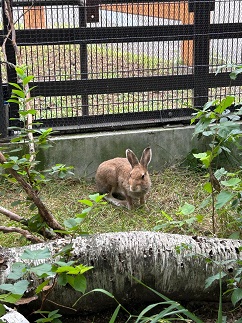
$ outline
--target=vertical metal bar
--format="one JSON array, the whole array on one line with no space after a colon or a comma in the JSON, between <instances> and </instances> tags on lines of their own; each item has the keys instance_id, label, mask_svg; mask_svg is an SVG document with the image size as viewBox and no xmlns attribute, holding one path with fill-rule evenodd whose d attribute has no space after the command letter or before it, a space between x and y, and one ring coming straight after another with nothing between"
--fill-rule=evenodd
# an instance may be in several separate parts
<instances>
[{"instance_id":1,"label":"vertical metal bar","mask_svg":"<svg viewBox=\"0 0 242 323\"><path fill-rule=\"evenodd\" d=\"M189 5L189 11L194 13L194 39L193 43L194 49L194 107L201 108L208 100L209 76L209 41L210 17L210 10L213 10L214 1L198 0L190 0Z\"/></svg>"},{"instance_id":2,"label":"vertical metal bar","mask_svg":"<svg viewBox=\"0 0 242 323\"><path fill-rule=\"evenodd\" d=\"M87 79L88 77L88 64L87 43L80 43L80 61L81 79ZM79 8L79 27L86 27L86 20L87 22L86 13L86 6L85 2L80 1ZM83 94L85 95L82 95L82 115L89 115L88 99L88 95Z\"/></svg>"}]
</instances>

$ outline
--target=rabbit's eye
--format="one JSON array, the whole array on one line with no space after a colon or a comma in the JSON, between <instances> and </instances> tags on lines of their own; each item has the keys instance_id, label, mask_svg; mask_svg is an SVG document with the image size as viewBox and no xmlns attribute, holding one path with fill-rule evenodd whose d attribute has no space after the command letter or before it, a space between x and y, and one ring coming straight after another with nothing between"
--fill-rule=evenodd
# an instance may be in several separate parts
<instances>
[{"instance_id":1,"label":"rabbit's eye","mask_svg":"<svg viewBox=\"0 0 242 323\"><path fill-rule=\"evenodd\" d=\"M145 175L146 174L142 174L141 178L144 179Z\"/></svg>"}]
</instances>

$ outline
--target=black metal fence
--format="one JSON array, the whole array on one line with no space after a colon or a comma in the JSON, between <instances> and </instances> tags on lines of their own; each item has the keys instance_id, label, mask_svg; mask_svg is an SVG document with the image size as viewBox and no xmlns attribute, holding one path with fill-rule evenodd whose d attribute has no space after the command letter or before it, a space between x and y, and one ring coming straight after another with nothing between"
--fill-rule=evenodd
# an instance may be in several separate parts
<instances>
[{"instance_id":1,"label":"black metal fence","mask_svg":"<svg viewBox=\"0 0 242 323\"><path fill-rule=\"evenodd\" d=\"M175 1L149 0L78 0L11 0L17 40L21 56L21 61L28 66L28 73L35 76L33 85L37 85L32 94L36 96L33 107L37 110L36 120L42 122L44 126L71 132L83 132L110 129L156 126L174 122L187 122L192 112L191 107L200 107L210 99L221 98L229 94L235 95L240 100L242 92L242 78L238 77L234 82L229 79L230 68L225 67L219 75L214 75L219 66L231 63L238 64L242 62L242 1L226 0L180 0ZM13 69L2 64L2 87L5 101L11 92L6 82L16 82L16 75ZM6 1L2 1L2 20L0 17L0 45L8 33L8 22L5 12ZM16 63L16 55L10 38L5 45L8 62ZM0 117L0 132L6 137L6 118ZM9 112L10 117L17 117L17 106L11 105ZM16 121L9 121L12 126ZM0 99L0 110L3 105Z\"/></svg>"}]
</instances>

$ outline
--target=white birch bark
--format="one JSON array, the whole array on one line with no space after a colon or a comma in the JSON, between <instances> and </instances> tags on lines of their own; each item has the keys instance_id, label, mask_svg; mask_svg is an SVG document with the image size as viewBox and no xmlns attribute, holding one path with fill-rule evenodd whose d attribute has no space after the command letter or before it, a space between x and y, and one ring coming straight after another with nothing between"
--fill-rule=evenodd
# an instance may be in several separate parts
<instances>
[{"instance_id":1,"label":"white birch bark","mask_svg":"<svg viewBox=\"0 0 242 323\"><path fill-rule=\"evenodd\" d=\"M74 239L74 249L72 253L72 258L82 264L95 267L90 272L86 273L88 291L97 288L105 289L111 293L124 305L128 303L136 303L153 302L160 299L135 281L132 276L140 280L148 286L174 300L192 300L217 301L219 297L218 283L213 283L209 289L205 289L205 279L218 273L220 269L214 262L208 263L205 258L219 262L232 261L220 266L224 272L233 273L237 266L236 261L242 258L238 248L242 245L241 240L235 240L199 237L152 232L137 232L127 232L98 234ZM81 298L76 306L76 310L82 313L100 311L114 304L114 301L105 295L96 292ZM70 287L61 287L56 286L54 290L49 296L49 301L57 303L70 308L81 295ZM2 282L6 282L6 276L10 269L13 262L17 261L25 248L1 249L0 253L6 258L4 263L6 270L2 272ZM70 241L63 239L45 244L37 244L26 247L32 249L49 247L53 255ZM189 250L181 249L180 255L177 251L177 246L189 246ZM42 262L36 260L36 264Z\"/></svg>"},{"instance_id":2,"label":"white birch bark","mask_svg":"<svg viewBox=\"0 0 242 323\"><path fill-rule=\"evenodd\" d=\"M2 322L11 323L30 323L25 317L16 311L9 307L5 306L7 313L0 318Z\"/></svg>"}]
</instances>

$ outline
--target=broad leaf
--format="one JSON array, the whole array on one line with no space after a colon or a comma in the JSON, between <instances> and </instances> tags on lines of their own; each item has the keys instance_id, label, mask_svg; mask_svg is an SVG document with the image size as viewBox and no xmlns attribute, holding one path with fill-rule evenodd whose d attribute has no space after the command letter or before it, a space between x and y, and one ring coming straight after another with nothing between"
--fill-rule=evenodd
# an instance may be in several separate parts
<instances>
[{"instance_id":1,"label":"broad leaf","mask_svg":"<svg viewBox=\"0 0 242 323\"><path fill-rule=\"evenodd\" d=\"M93 205L93 202L89 200L85 199L81 199L83 200L78 200L78 202L79 202L90 207L94 206Z\"/></svg>"},{"instance_id":2,"label":"broad leaf","mask_svg":"<svg viewBox=\"0 0 242 323\"><path fill-rule=\"evenodd\" d=\"M30 271L34 273L39 277L43 278L49 276L53 276L54 274L51 269L52 269L52 266L50 264L44 263L46 264L41 264L35 267L31 267Z\"/></svg>"},{"instance_id":3,"label":"broad leaf","mask_svg":"<svg viewBox=\"0 0 242 323\"><path fill-rule=\"evenodd\" d=\"M49 284L49 280L45 280L44 282L39 285L38 286L35 291L36 293L37 294L41 292L42 290L43 292L43 288Z\"/></svg>"},{"instance_id":4,"label":"broad leaf","mask_svg":"<svg viewBox=\"0 0 242 323\"><path fill-rule=\"evenodd\" d=\"M217 197L217 201L215 205L215 208L218 209L222 208L225 204L232 200L236 195L236 193L225 191L223 191L219 193Z\"/></svg>"},{"instance_id":5,"label":"broad leaf","mask_svg":"<svg viewBox=\"0 0 242 323\"><path fill-rule=\"evenodd\" d=\"M0 317L3 316L6 312L6 311L5 307L1 304L0 305Z\"/></svg>"},{"instance_id":6,"label":"broad leaf","mask_svg":"<svg viewBox=\"0 0 242 323\"><path fill-rule=\"evenodd\" d=\"M207 192L211 194L212 192L212 187L211 182L208 182L204 184L203 189Z\"/></svg>"},{"instance_id":7,"label":"broad leaf","mask_svg":"<svg viewBox=\"0 0 242 323\"><path fill-rule=\"evenodd\" d=\"M203 163L206 168L208 168L210 166L211 162L211 152L209 151L207 152L206 152L195 154L192 155L197 159L198 159Z\"/></svg>"},{"instance_id":8,"label":"broad leaf","mask_svg":"<svg viewBox=\"0 0 242 323\"><path fill-rule=\"evenodd\" d=\"M14 294L21 295L25 292L29 284L30 283L26 280L22 280L12 284L2 284L0 285L0 289L2 289L10 292Z\"/></svg>"},{"instance_id":9,"label":"broad leaf","mask_svg":"<svg viewBox=\"0 0 242 323\"><path fill-rule=\"evenodd\" d=\"M77 291L79 291L83 293L85 292L86 288L86 277L85 279L84 275L78 275L76 276L67 276L68 283Z\"/></svg>"},{"instance_id":10,"label":"broad leaf","mask_svg":"<svg viewBox=\"0 0 242 323\"><path fill-rule=\"evenodd\" d=\"M227 181L221 181L221 183L225 186L227 186L231 187L235 186L241 182L241 179L237 178L232 178Z\"/></svg>"},{"instance_id":11,"label":"broad leaf","mask_svg":"<svg viewBox=\"0 0 242 323\"><path fill-rule=\"evenodd\" d=\"M11 91L19 97L24 99L25 97L25 93L23 91L15 89L14 89Z\"/></svg>"},{"instance_id":12,"label":"broad leaf","mask_svg":"<svg viewBox=\"0 0 242 323\"><path fill-rule=\"evenodd\" d=\"M74 281L73 289L74 287L74 289L83 293L85 293L86 289L86 279L84 275L77 275L79 276L75 276Z\"/></svg>"},{"instance_id":13,"label":"broad leaf","mask_svg":"<svg viewBox=\"0 0 242 323\"><path fill-rule=\"evenodd\" d=\"M25 85L34 79L34 76L32 75L28 75L30 76L26 76L23 80L22 83L23 81L23 85Z\"/></svg>"},{"instance_id":14,"label":"broad leaf","mask_svg":"<svg viewBox=\"0 0 242 323\"><path fill-rule=\"evenodd\" d=\"M8 274L8 279L16 280L22 278L26 271L26 267L25 264L24 264L20 262L17 262L12 265L12 269L9 275Z\"/></svg>"},{"instance_id":15,"label":"broad leaf","mask_svg":"<svg viewBox=\"0 0 242 323\"><path fill-rule=\"evenodd\" d=\"M206 279L205 288L206 288L210 287L213 282L221 279L227 275L225 272L220 272L222 273L219 273L213 276L211 276Z\"/></svg>"},{"instance_id":16,"label":"broad leaf","mask_svg":"<svg viewBox=\"0 0 242 323\"><path fill-rule=\"evenodd\" d=\"M226 96L216 108L214 111L217 113L222 114L226 109L232 105L235 99L235 97L233 96Z\"/></svg>"},{"instance_id":17,"label":"broad leaf","mask_svg":"<svg viewBox=\"0 0 242 323\"><path fill-rule=\"evenodd\" d=\"M234 306L240 301L242 300L242 289L240 288L238 288L234 290L231 297L231 300Z\"/></svg>"},{"instance_id":18,"label":"broad leaf","mask_svg":"<svg viewBox=\"0 0 242 323\"><path fill-rule=\"evenodd\" d=\"M180 212L184 215L188 215L194 212L195 208L195 206L187 203L186 203L180 208Z\"/></svg>"},{"instance_id":19,"label":"broad leaf","mask_svg":"<svg viewBox=\"0 0 242 323\"><path fill-rule=\"evenodd\" d=\"M44 249L32 250L28 249L24 250L24 251L21 257L23 259L28 259L32 260L45 259L50 258L51 254L48 248L46 248Z\"/></svg>"},{"instance_id":20,"label":"broad leaf","mask_svg":"<svg viewBox=\"0 0 242 323\"><path fill-rule=\"evenodd\" d=\"M17 303L21 298L22 297L22 293L20 296L20 294L16 294L8 293L10 294L6 294L0 295L0 301L13 304Z\"/></svg>"}]
</instances>

